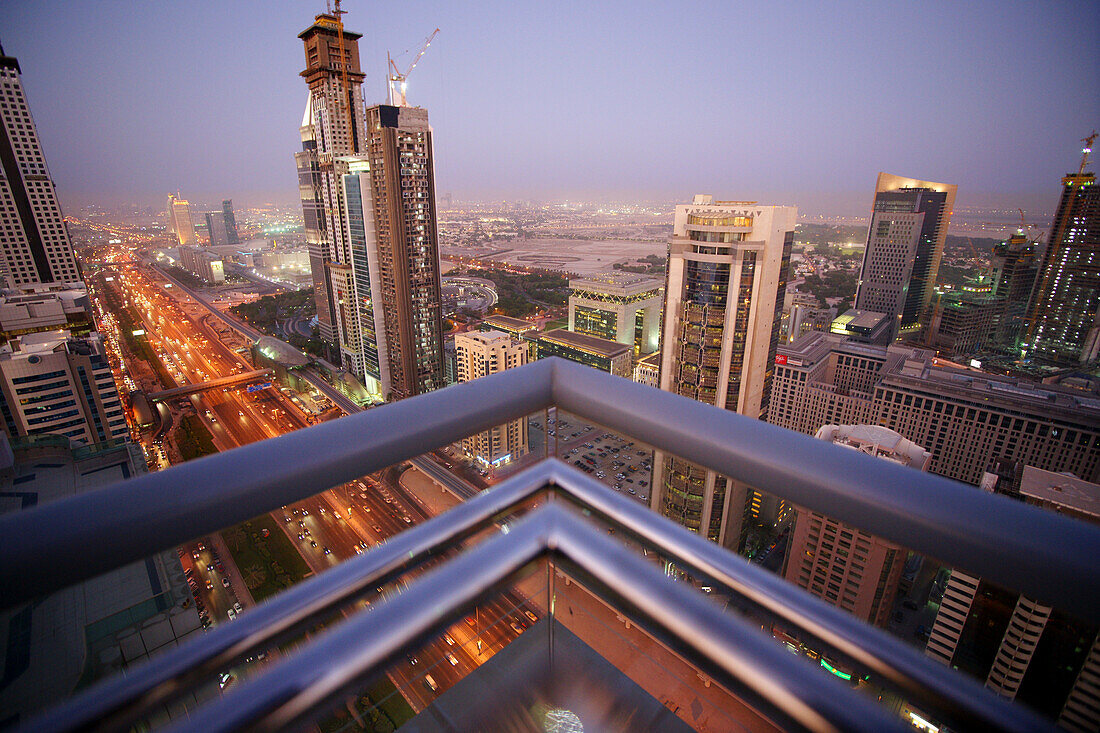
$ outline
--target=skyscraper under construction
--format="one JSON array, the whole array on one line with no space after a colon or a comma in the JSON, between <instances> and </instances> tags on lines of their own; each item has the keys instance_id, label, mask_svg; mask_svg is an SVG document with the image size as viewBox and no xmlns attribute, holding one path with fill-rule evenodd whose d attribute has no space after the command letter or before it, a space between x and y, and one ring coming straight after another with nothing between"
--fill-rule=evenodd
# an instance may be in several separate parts
<instances>
[{"instance_id":1,"label":"skyscraper under construction","mask_svg":"<svg viewBox=\"0 0 1100 733\"><path fill-rule=\"evenodd\" d=\"M302 150L295 155L321 338L329 344L333 357L359 377L370 391L387 399L411 396L443 386L441 297L431 133L426 110L402 104L364 107L358 45L359 34L345 31L337 15L322 14L299 36L304 42L307 67L302 73L311 90L301 128Z\"/></svg>"}]
</instances>

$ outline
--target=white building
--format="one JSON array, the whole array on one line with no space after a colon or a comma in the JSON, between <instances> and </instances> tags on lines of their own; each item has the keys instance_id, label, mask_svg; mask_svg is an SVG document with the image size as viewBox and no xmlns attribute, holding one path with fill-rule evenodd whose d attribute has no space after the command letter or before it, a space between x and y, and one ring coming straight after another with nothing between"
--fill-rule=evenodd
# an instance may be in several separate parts
<instances>
[{"instance_id":1,"label":"white building","mask_svg":"<svg viewBox=\"0 0 1100 733\"><path fill-rule=\"evenodd\" d=\"M42 434L57 434L85 444L128 439L130 434L126 418L100 336L94 333L84 338L73 339L68 331L59 330L24 335L0 350L0 410L3 414L4 430L11 437Z\"/></svg>"},{"instance_id":2,"label":"white building","mask_svg":"<svg viewBox=\"0 0 1100 733\"><path fill-rule=\"evenodd\" d=\"M224 263L222 259L215 254L197 246L186 247L182 246L179 249L180 262L183 268L210 284L219 284L225 282Z\"/></svg>"},{"instance_id":3,"label":"white building","mask_svg":"<svg viewBox=\"0 0 1100 733\"><path fill-rule=\"evenodd\" d=\"M15 58L5 56L0 47L0 145L11 153L0 157L3 175L0 175L0 275L10 287L20 288L47 283L75 283L82 279L37 133L21 83L19 64Z\"/></svg>"},{"instance_id":4,"label":"white building","mask_svg":"<svg viewBox=\"0 0 1100 733\"><path fill-rule=\"evenodd\" d=\"M465 382L527 363L528 344L500 331L461 332L455 336L455 344L458 382ZM466 454L485 466L495 467L520 457L527 452L528 436L527 419L520 418L463 439L463 448Z\"/></svg>"},{"instance_id":5,"label":"white building","mask_svg":"<svg viewBox=\"0 0 1100 733\"><path fill-rule=\"evenodd\" d=\"M659 347L663 284L660 280L629 272L610 272L568 281L571 292L569 299L569 331L614 341L631 346L636 357L654 353Z\"/></svg>"},{"instance_id":6,"label":"white building","mask_svg":"<svg viewBox=\"0 0 1100 733\"><path fill-rule=\"evenodd\" d=\"M667 289L665 295L660 373L661 389L756 418L766 416L797 215L795 207L761 205L754 202L714 201L710 195L698 195L691 204L676 206L673 234L670 239ZM744 521L751 489L678 458L655 457L651 505L655 510L728 547L738 548L743 539Z\"/></svg>"}]
</instances>

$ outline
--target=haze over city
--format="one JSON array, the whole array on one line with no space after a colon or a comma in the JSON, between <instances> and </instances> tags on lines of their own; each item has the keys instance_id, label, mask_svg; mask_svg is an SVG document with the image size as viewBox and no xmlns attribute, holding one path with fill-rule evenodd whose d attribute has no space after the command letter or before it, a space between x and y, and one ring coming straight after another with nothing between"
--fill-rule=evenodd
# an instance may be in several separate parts
<instances>
[{"instance_id":1,"label":"haze over city","mask_svg":"<svg viewBox=\"0 0 1100 733\"><path fill-rule=\"evenodd\" d=\"M1100 6L1093 2L1021 3L928 3L893 8L876 4L706 3L692 6L627 3L373 3L351 0L344 5L348 30L360 31L367 103L384 100L387 49L406 66L434 27L442 29L410 79L409 102L431 108L439 189L461 199L681 200L698 191L796 204L803 215L867 215L867 191L880 169L959 184L959 206L997 206L1049 212L1056 202L1049 183L1075 166L1079 141L1100 119L1100 53L1095 42ZM34 116L64 204L159 203L169 189L197 199L292 202L296 194L292 155L306 92L298 73L304 66L298 34L323 2L279 2L140 4L118 2L49 4L19 0L0 6L5 52L20 59Z\"/></svg>"}]
</instances>

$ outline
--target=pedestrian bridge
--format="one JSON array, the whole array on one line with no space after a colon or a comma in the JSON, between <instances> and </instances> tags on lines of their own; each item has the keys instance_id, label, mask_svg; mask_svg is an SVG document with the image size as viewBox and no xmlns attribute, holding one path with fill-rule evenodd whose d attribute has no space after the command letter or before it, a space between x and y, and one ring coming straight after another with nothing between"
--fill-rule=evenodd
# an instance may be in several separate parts
<instances>
[{"instance_id":1,"label":"pedestrian bridge","mask_svg":"<svg viewBox=\"0 0 1100 733\"><path fill-rule=\"evenodd\" d=\"M219 378L196 384L190 384L149 394L146 397L151 401L161 401L224 387L257 382L269 381L274 377L273 369L262 369Z\"/></svg>"}]
</instances>

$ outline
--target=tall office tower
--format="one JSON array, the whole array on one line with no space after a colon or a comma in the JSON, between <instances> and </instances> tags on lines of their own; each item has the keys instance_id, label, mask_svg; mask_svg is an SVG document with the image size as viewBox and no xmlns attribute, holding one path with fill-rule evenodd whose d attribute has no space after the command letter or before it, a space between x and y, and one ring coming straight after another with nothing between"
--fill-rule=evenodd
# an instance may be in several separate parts
<instances>
[{"instance_id":1,"label":"tall office tower","mask_svg":"<svg viewBox=\"0 0 1100 733\"><path fill-rule=\"evenodd\" d=\"M991 260L993 296L1003 302L993 341L1002 346L1012 348L1016 346L1026 322L1028 304L1038 270L1035 243L1029 242L1023 231L1019 231L994 247Z\"/></svg>"},{"instance_id":2,"label":"tall office tower","mask_svg":"<svg viewBox=\"0 0 1100 733\"><path fill-rule=\"evenodd\" d=\"M239 244L240 240L235 218L232 200L228 199L222 201L222 218L227 235L228 244Z\"/></svg>"},{"instance_id":3,"label":"tall office tower","mask_svg":"<svg viewBox=\"0 0 1100 733\"><path fill-rule=\"evenodd\" d=\"M16 58L5 56L0 48L0 162L4 173L0 181L0 246L3 256L0 260L0 269L9 287L20 288L52 283L76 282L82 279L38 137L21 82L19 65Z\"/></svg>"},{"instance_id":4,"label":"tall office tower","mask_svg":"<svg viewBox=\"0 0 1100 733\"><path fill-rule=\"evenodd\" d=\"M879 172L867 241L854 309L883 313L897 319L889 338L919 330L930 304L958 186L912 179Z\"/></svg>"},{"instance_id":5,"label":"tall office tower","mask_svg":"<svg viewBox=\"0 0 1100 733\"><path fill-rule=\"evenodd\" d=\"M1004 698L1020 701L1054 719L1066 730L1086 732L1100 729L1100 640L1097 626L1072 617L1049 605L957 569L951 571L925 650L925 655L985 681L985 686ZM1024 501L1095 524L1100 522L1100 484L1083 481L1074 477L1026 466L1023 470L1018 496Z\"/></svg>"},{"instance_id":6,"label":"tall office tower","mask_svg":"<svg viewBox=\"0 0 1100 733\"><path fill-rule=\"evenodd\" d=\"M221 212L206 212L204 216L207 228L208 238L208 246L223 246L228 245L228 233L225 228L224 221Z\"/></svg>"},{"instance_id":7,"label":"tall office tower","mask_svg":"<svg viewBox=\"0 0 1100 733\"><path fill-rule=\"evenodd\" d=\"M819 513L799 508L784 578L830 604L850 612L868 623L883 627L889 619L907 555L905 548ZM844 447L920 470L926 470L930 453L890 429L872 425L825 425L817 432L816 437Z\"/></svg>"},{"instance_id":8,"label":"tall office tower","mask_svg":"<svg viewBox=\"0 0 1100 733\"><path fill-rule=\"evenodd\" d=\"M528 353L528 344L500 331L475 331L456 334L454 341L457 364L457 382L464 382L526 364ZM463 449L466 454L486 467L496 467L520 457L527 452L528 438L527 418L521 418L494 427L463 439Z\"/></svg>"},{"instance_id":9,"label":"tall office tower","mask_svg":"<svg viewBox=\"0 0 1100 733\"><path fill-rule=\"evenodd\" d=\"M571 292L569 299L569 330L586 335L615 341L632 346L635 358L655 352L659 346L662 299L662 281L638 274L622 272L610 272L568 281Z\"/></svg>"},{"instance_id":10,"label":"tall office tower","mask_svg":"<svg viewBox=\"0 0 1100 733\"><path fill-rule=\"evenodd\" d=\"M314 25L299 35L305 46L307 69L301 73L311 89L301 130L303 150L295 155L321 335L349 368L373 390L386 397L400 399L444 386L441 296L431 136L426 109L404 106L378 105L363 111L357 41L361 35L343 31L334 15L318 15Z\"/></svg>"},{"instance_id":11,"label":"tall office tower","mask_svg":"<svg viewBox=\"0 0 1100 733\"><path fill-rule=\"evenodd\" d=\"M169 231L175 234L181 246L189 246L197 243L189 202L173 194L169 194L167 204L167 211Z\"/></svg>"},{"instance_id":12,"label":"tall office tower","mask_svg":"<svg viewBox=\"0 0 1100 733\"><path fill-rule=\"evenodd\" d=\"M4 419L4 429L10 437L43 434L60 434L74 441L88 444L129 438L129 428L102 342L98 334L76 339L65 329L25 335L0 350L0 412Z\"/></svg>"},{"instance_id":13,"label":"tall office tower","mask_svg":"<svg viewBox=\"0 0 1100 733\"><path fill-rule=\"evenodd\" d=\"M1067 366L1090 365L1100 360L1100 191L1094 174L1085 172L1090 149L1086 147L1078 174L1068 174L1062 180L1062 193L1040 267L1039 279L1030 304L1027 344L1031 356L1039 360Z\"/></svg>"},{"instance_id":14,"label":"tall office tower","mask_svg":"<svg viewBox=\"0 0 1100 733\"><path fill-rule=\"evenodd\" d=\"M753 202L717 202L707 195L695 196L692 204L677 206L669 249L660 369L661 389L756 418L767 415L797 211L794 207L759 205ZM668 455L655 457L651 507L724 546L739 547L743 540L752 489L678 458Z\"/></svg>"}]
</instances>

